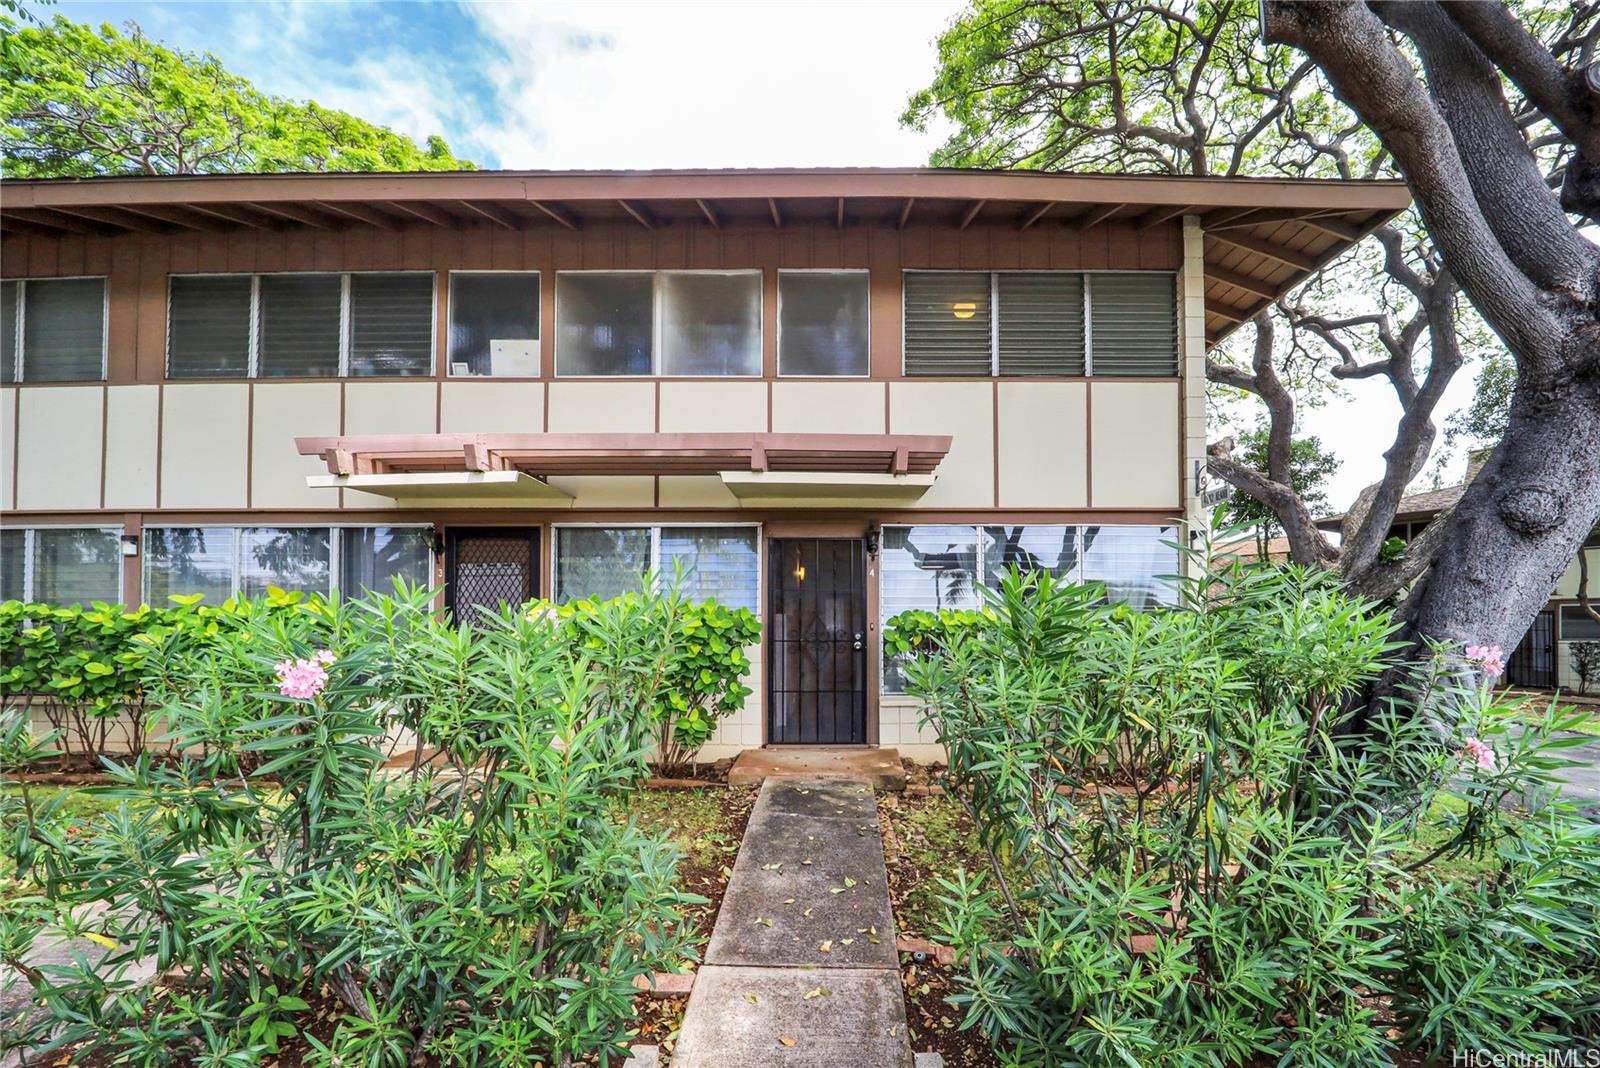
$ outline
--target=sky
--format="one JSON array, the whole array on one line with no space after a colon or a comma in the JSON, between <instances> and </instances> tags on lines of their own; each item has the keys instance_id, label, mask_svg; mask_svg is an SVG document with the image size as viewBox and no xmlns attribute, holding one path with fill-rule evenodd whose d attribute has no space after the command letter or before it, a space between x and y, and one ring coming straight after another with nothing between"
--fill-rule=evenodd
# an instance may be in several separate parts
<instances>
[{"instance_id":1,"label":"sky","mask_svg":"<svg viewBox=\"0 0 1600 1068\"><path fill-rule=\"evenodd\" d=\"M263 91L340 108L420 140L439 133L457 155L488 167L544 169L758 166L887 166L924 164L940 140L938 129L917 134L897 122L910 93L926 85L936 68L935 37L966 4L960 0L701 0L459 3L446 0L395 0L385 3L320 0L149 2L62 1L53 10L81 22L137 23L153 38L185 50L208 51ZM1329 499L1340 508L1382 473L1382 450L1392 439L1399 408L1379 379L1357 384L1344 398L1304 414L1302 430L1319 436L1342 462L1329 487ZM1440 415L1471 400L1471 375L1463 371L1453 384ZM1454 482L1460 463L1445 472Z\"/></svg>"}]
</instances>

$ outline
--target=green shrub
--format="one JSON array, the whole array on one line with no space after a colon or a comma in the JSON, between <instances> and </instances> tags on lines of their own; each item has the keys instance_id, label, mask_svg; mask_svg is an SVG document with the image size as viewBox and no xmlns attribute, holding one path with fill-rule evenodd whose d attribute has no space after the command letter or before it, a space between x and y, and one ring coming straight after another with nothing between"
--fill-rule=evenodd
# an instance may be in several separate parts
<instances>
[{"instance_id":1,"label":"green shrub","mask_svg":"<svg viewBox=\"0 0 1600 1068\"><path fill-rule=\"evenodd\" d=\"M1010 575L975 613L891 620L885 635L911 657L904 674L949 755L946 789L969 809L992 870L944 880L944 934L960 951L966 1024L980 1028L1018 1064L1190 1066L1255 1063L1348 1066L1392 1063L1399 1041L1434 1057L1462 1048L1539 1051L1600 1030L1600 832L1550 800L1566 716L1515 732L1523 714L1479 689L1461 689L1462 654L1440 648L1420 679L1358 723L1351 708L1389 663L1395 626L1383 609L1342 594L1332 578L1290 567L1230 568L1192 581L1184 609L1146 614L1103 605L1101 589L1057 584L1046 574ZM1438 846L1415 860L1418 822L1442 793L1460 799ZM1467 854L1496 856L1492 877L1467 886L1451 880L1446 861ZM1507 812L1515 798L1533 798L1533 818ZM1490 768L1462 758L1482 745L1494 758Z\"/></svg>"},{"instance_id":2,"label":"green shrub","mask_svg":"<svg viewBox=\"0 0 1600 1068\"><path fill-rule=\"evenodd\" d=\"M86 832L71 833L46 805L6 812L7 851L38 893L0 903L0 959L21 975L54 1022L45 1049L76 1041L128 1065L258 1064L306 1024L305 1008L329 990L343 1016L309 1063L377 1068L438 1058L444 1065L564 1063L589 1056L612 1063L628 1030L636 975L675 968L692 950L679 907L697 900L674 889L677 854L669 841L613 819L618 797L645 778L653 712L616 689L647 678L686 637L687 624L665 629L657 597L601 604L577 613L599 644L572 643L541 614L511 610L474 628L457 628L431 611L426 591L397 591L396 596L330 603L284 595L274 605L244 603L216 626L171 628L152 638L144 693L177 747L169 762L146 755L112 766L117 785L103 791L125 802ZM83 961L40 972L25 966L26 947L47 923L82 928L114 949L96 969ZM128 969L143 957L183 980L163 988L137 986ZM385 767L384 739L414 733L417 756L403 767Z\"/></svg>"}]
</instances>

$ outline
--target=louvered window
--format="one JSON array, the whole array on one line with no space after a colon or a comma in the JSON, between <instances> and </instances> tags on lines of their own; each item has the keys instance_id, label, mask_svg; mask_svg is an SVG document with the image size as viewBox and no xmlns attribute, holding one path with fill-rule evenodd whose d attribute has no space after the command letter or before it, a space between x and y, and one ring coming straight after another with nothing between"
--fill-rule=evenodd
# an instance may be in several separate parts
<instances>
[{"instance_id":1,"label":"louvered window","mask_svg":"<svg viewBox=\"0 0 1600 1068\"><path fill-rule=\"evenodd\" d=\"M434 338L434 278L432 272L311 273L292 272L255 275L178 275L171 278L169 307L168 376L172 378L235 377L294 378L425 376L432 375Z\"/></svg>"},{"instance_id":2,"label":"louvered window","mask_svg":"<svg viewBox=\"0 0 1600 1068\"><path fill-rule=\"evenodd\" d=\"M260 598L272 587L327 596L334 585L343 596L355 598L373 591L390 594L394 577L415 585L428 586L431 575L431 529L426 527L319 527L285 528L239 527L146 527L143 572L145 601L164 607L172 597L203 594L205 603L215 605L234 597Z\"/></svg>"},{"instance_id":3,"label":"louvered window","mask_svg":"<svg viewBox=\"0 0 1600 1068\"><path fill-rule=\"evenodd\" d=\"M910 375L958 376L963 375L988 376L993 370L991 314L991 274L976 272L917 272L907 272L904 277L905 374Z\"/></svg>"},{"instance_id":4,"label":"louvered window","mask_svg":"<svg viewBox=\"0 0 1600 1068\"><path fill-rule=\"evenodd\" d=\"M558 601L588 598L604 600L641 588L647 575L653 574L663 588L683 578L677 592L691 600L714 599L724 605L756 610L759 597L759 540L757 527L745 525L691 527L557 527L554 566Z\"/></svg>"},{"instance_id":5,"label":"louvered window","mask_svg":"<svg viewBox=\"0 0 1600 1068\"><path fill-rule=\"evenodd\" d=\"M168 345L168 377L177 378L246 377L249 373L251 339L250 332L253 277L245 276L175 276L171 278Z\"/></svg>"},{"instance_id":6,"label":"louvered window","mask_svg":"<svg viewBox=\"0 0 1600 1068\"><path fill-rule=\"evenodd\" d=\"M431 374L433 338L433 275L414 273L375 273L350 275L350 343L349 374L356 376L388 377Z\"/></svg>"},{"instance_id":7,"label":"louvered window","mask_svg":"<svg viewBox=\"0 0 1600 1068\"><path fill-rule=\"evenodd\" d=\"M336 274L276 274L261 276L259 286L259 374L263 377L333 377L339 375L342 276Z\"/></svg>"},{"instance_id":8,"label":"louvered window","mask_svg":"<svg viewBox=\"0 0 1600 1068\"><path fill-rule=\"evenodd\" d=\"M999 273L995 282L998 295L998 370L1001 375L1035 375L1080 376L1085 373L1083 275L1070 272Z\"/></svg>"},{"instance_id":9,"label":"louvered window","mask_svg":"<svg viewBox=\"0 0 1600 1068\"><path fill-rule=\"evenodd\" d=\"M0 533L0 600L17 600L61 605L120 602L122 561L119 529L82 527L36 528L10 528Z\"/></svg>"},{"instance_id":10,"label":"louvered window","mask_svg":"<svg viewBox=\"0 0 1600 1068\"><path fill-rule=\"evenodd\" d=\"M1172 274L1156 272L1119 272L1090 274L1091 344L1093 374L1100 376L1175 376L1178 372L1175 278Z\"/></svg>"},{"instance_id":11,"label":"louvered window","mask_svg":"<svg viewBox=\"0 0 1600 1068\"><path fill-rule=\"evenodd\" d=\"M965 272L909 271L904 274L904 371L909 376L1175 376L1178 372L1175 276L1168 272Z\"/></svg>"},{"instance_id":12,"label":"louvered window","mask_svg":"<svg viewBox=\"0 0 1600 1068\"><path fill-rule=\"evenodd\" d=\"M0 331L5 336L0 347L0 360L5 364L0 382L53 382L100 381L105 378L105 279L85 278L6 281L0 291Z\"/></svg>"}]
</instances>

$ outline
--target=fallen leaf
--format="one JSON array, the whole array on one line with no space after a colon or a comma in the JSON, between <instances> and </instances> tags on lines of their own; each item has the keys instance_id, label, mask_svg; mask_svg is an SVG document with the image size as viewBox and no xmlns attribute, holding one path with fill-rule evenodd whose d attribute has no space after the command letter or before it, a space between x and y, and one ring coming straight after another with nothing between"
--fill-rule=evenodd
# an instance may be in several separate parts
<instances>
[{"instance_id":1,"label":"fallen leaf","mask_svg":"<svg viewBox=\"0 0 1600 1068\"><path fill-rule=\"evenodd\" d=\"M842 938L839 942L843 945L849 945L853 943L854 939L850 938Z\"/></svg>"},{"instance_id":2,"label":"fallen leaf","mask_svg":"<svg viewBox=\"0 0 1600 1068\"><path fill-rule=\"evenodd\" d=\"M784 899L783 904L791 904L795 903L796 899L791 897Z\"/></svg>"},{"instance_id":3,"label":"fallen leaf","mask_svg":"<svg viewBox=\"0 0 1600 1068\"><path fill-rule=\"evenodd\" d=\"M780 870L782 866L782 862L777 862L775 863L763 864L761 867L762 870L768 870L775 871Z\"/></svg>"},{"instance_id":4,"label":"fallen leaf","mask_svg":"<svg viewBox=\"0 0 1600 1068\"><path fill-rule=\"evenodd\" d=\"M805 917L810 918L814 910L808 907L802 914Z\"/></svg>"},{"instance_id":5,"label":"fallen leaf","mask_svg":"<svg viewBox=\"0 0 1600 1068\"><path fill-rule=\"evenodd\" d=\"M759 1004L758 999L756 995L746 993L744 998L751 1004Z\"/></svg>"},{"instance_id":6,"label":"fallen leaf","mask_svg":"<svg viewBox=\"0 0 1600 1068\"><path fill-rule=\"evenodd\" d=\"M771 921L765 918L757 917L753 922L758 925L762 925L771 928L773 925Z\"/></svg>"},{"instance_id":7,"label":"fallen leaf","mask_svg":"<svg viewBox=\"0 0 1600 1068\"><path fill-rule=\"evenodd\" d=\"M779 1042L786 1047L792 1047L796 1045L796 1039L791 1037L781 1035L777 1037Z\"/></svg>"},{"instance_id":8,"label":"fallen leaf","mask_svg":"<svg viewBox=\"0 0 1600 1068\"><path fill-rule=\"evenodd\" d=\"M825 940L819 944L818 948L820 952L826 954L831 952L832 944L832 940Z\"/></svg>"},{"instance_id":9,"label":"fallen leaf","mask_svg":"<svg viewBox=\"0 0 1600 1068\"><path fill-rule=\"evenodd\" d=\"M821 997L831 995L831 991L820 986L810 991L806 992L803 996L803 1000L810 1000Z\"/></svg>"},{"instance_id":10,"label":"fallen leaf","mask_svg":"<svg viewBox=\"0 0 1600 1068\"><path fill-rule=\"evenodd\" d=\"M896 1036L897 1032L898 1024L891 1025L891 1026L888 1030L888 1034L892 1037Z\"/></svg>"},{"instance_id":11,"label":"fallen leaf","mask_svg":"<svg viewBox=\"0 0 1600 1068\"><path fill-rule=\"evenodd\" d=\"M857 885L855 880L848 876L844 878L844 882L846 887L853 887Z\"/></svg>"},{"instance_id":12,"label":"fallen leaf","mask_svg":"<svg viewBox=\"0 0 1600 1068\"><path fill-rule=\"evenodd\" d=\"M840 894L846 892L845 888L841 887L833 887L835 888L830 888L829 892L832 894Z\"/></svg>"}]
</instances>

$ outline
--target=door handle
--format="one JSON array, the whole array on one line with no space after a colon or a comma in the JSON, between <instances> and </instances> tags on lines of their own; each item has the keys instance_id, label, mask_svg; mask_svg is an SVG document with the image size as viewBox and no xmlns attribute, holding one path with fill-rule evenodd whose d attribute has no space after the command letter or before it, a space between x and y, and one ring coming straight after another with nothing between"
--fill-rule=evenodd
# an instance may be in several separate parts
<instances>
[{"instance_id":1,"label":"door handle","mask_svg":"<svg viewBox=\"0 0 1600 1068\"><path fill-rule=\"evenodd\" d=\"M864 649L863 636L861 633L855 633L853 641L853 649L858 651Z\"/></svg>"}]
</instances>

